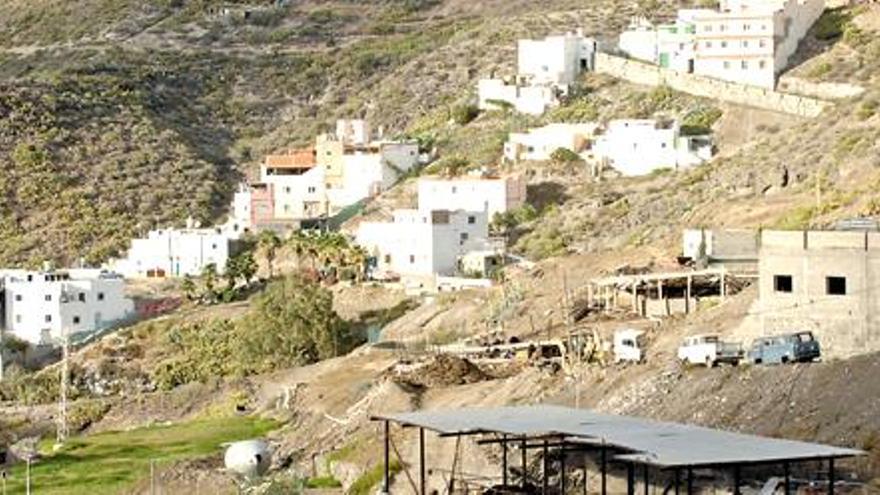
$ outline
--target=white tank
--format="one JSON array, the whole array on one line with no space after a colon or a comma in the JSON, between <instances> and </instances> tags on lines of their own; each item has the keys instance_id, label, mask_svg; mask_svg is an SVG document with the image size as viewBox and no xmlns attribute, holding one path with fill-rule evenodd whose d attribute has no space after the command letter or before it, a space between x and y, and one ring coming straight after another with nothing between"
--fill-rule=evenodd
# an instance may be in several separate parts
<instances>
[{"instance_id":1,"label":"white tank","mask_svg":"<svg viewBox=\"0 0 880 495\"><path fill-rule=\"evenodd\" d=\"M257 478L263 475L268 469L271 463L271 454L267 443L262 440L246 440L232 443L228 445L224 458L224 462L226 469L240 475L250 479Z\"/></svg>"}]
</instances>

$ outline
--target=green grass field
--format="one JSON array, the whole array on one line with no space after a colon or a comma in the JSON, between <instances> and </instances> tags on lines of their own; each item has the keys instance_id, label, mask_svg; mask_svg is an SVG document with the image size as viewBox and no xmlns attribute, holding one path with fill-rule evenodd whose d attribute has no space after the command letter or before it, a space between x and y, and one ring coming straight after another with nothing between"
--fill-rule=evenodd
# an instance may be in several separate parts
<instances>
[{"instance_id":1,"label":"green grass field","mask_svg":"<svg viewBox=\"0 0 880 495\"><path fill-rule=\"evenodd\" d=\"M86 495L111 494L130 487L139 480L148 477L151 459L160 467L175 461L205 457L222 451L221 443L259 437L278 427L277 422L247 416L196 421L165 426L152 426L129 431L111 432L70 439L61 451L48 454L31 468L32 492L41 495ZM25 466L21 464L12 469L7 487L9 495L25 493Z\"/></svg>"}]
</instances>

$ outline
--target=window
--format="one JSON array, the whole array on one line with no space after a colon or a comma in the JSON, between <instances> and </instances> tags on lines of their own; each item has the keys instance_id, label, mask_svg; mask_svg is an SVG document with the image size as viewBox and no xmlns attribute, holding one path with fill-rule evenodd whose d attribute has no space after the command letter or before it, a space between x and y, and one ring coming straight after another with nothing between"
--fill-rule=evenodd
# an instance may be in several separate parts
<instances>
[{"instance_id":1,"label":"window","mask_svg":"<svg viewBox=\"0 0 880 495\"><path fill-rule=\"evenodd\" d=\"M791 275L774 275L774 291L784 293L789 293L793 292L793 280Z\"/></svg>"},{"instance_id":2,"label":"window","mask_svg":"<svg viewBox=\"0 0 880 495\"><path fill-rule=\"evenodd\" d=\"M721 43L720 43L722 48L726 48L727 46L727 42L725 41L721 41Z\"/></svg>"},{"instance_id":3,"label":"window","mask_svg":"<svg viewBox=\"0 0 880 495\"><path fill-rule=\"evenodd\" d=\"M46 323L50 323L52 320L52 316L47 314L47 315L44 316L44 319Z\"/></svg>"},{"instance_id":4,"label":"window","mask_svg":"<svg viewBox=\"0 0 880 495\"><path fill-rule=\"evenodd\" d=\"M469 239L469 234L465 232L462 232L460 235L460 240L463 242Z\"/></svg>"},{"instance_id":5,"label":"window","mask_svg":"<svg viewBox=\"0 0 880 495\"><path fill-rule=\"evenodd\" d=\"M705 43L705 47L707 48L711 48L712 46L712 42L710 41L706 41Z\"/></svg>"},{"instance_id":6,"label":"window","mask_svg":"<svg viewBox=\"0 0 880 495\"><path fill-rule=\"evenodd\" d=\"M827 276L826 279L826 295L846 295L847 292L846 287L846 278L839 276Z\"/></svg>"},{"instance_id":7,"label":"window","mask_svg":"<svg viewBox=\"0 0 880 495\"><path fill-rule=\"evenodd\" d=\"M414 255L410 255L409 258L410 263L413 264L415 263L415 257Z\"/></svg>"},{"instance_id":8,"label":"window","mask_svg":"<svg viewBox=\"0 0 880 495\"><path fill-rule=\"evenodd\" d=\"M314 193L316 192L316 188L314 186L311 186L307 188L309 193Z\"/></svg>"},{"instance_id":9,"label":"window","mask_svg":"<svg viewBox=\"0 0 880 495\"><path fill-rule=\"evenodd\" d=\"M707 25L704 27L704 31L707 32L712 32L712 27L711 25Z\"/></svg>"},{"instance_id":10,"label":"window","mask_svg":"<svg viewBox=\"0 0 880 495\"><path fill-rule=\"evenodd\" d=\"M44 296L44 300L48 302L50 302L52 301L52 297L51 294L47 294Z\"/></svg>"},{"instance_id":11,"label":"window","mask_svg":"<svg viewBox=\"0 0 880 495\"><path fill-rule=\"evenodd\" d=\"M216 250L217 248L217 244L212 244L211 248L212 250ZM101 300L100 297L99 300Z\"/></svg>"},{"instance_id":12,"label":"window","mask_svg":"<svg viewBox=\"0 0 880 495\"><path fill-rule=\"evenodd\" d=\"M759 68L762 69L766 68L766 61L762 60L760 61L759 62Z\"/></svg>"},{"instance_id":13,"label":"window","mask_svg":"<svg viewBox=\"0 0 880 495\"><path fill-rule=\"evenodd\" d=\"M468 224L474 224L476 223L476 219L475 216L468 216Z\"/></svg>"},{"instance_id":14,"label":"window","mask_svg":"<svg viewBox=\"0 0 880 495\"><path fill-rule=\"evenodd\" d=\"M741 67L743 70L747 70L748 68L748 61L743 60L742 62L741 60Z\"/></svg>"},{"instance_id":15,"label":"window","mask_svg":"<svg viewBox=\"0 0 880 495\"><path fill-rule=\"evenodd\" d=\"M759 47L763 48L766 47L766 40L762 39L760 40L759 41Z\"/></svg>"},{"instance_id":16,"label":"window","mask_svg":"<svg viewBox=\"0 0 880 495\"><path fill-rule=\"evenodd\" d=\"M730 67L730 62L728 61L724 61L723 64L724 69L729 69Z\"/></svg>"},{"instance_id":17,"label":"window","mask_svg":"<svg viewBox=\"0 0 880 495\"><path fill-rule=\"evenodd\" d=\"M451 190L451 191L453 194L457 193L457 187L455 186L453 186Z\"/></svg>"},{"instance_id":18,"label":"window","mask_svg":"<svg viewBox=\"0 0 880 495\"><path fill-rule=\"evenodd\" d=\"M20 302L23 300L23 296L20 294L16 294L15 297L15 301Z\"/></svg>"},{"instance_id":19,"label":"window","mask_svg":"<svg viewBox=\"0 0 880 495\"><path fill-rule=\"evenodd\" d=\"M285 187L284 190L285 193L291 193L291 188L289 187Z\"/></svg>"},{"instance_id":20,"label":"window","mask_svg":"<svg viewBox=\"0 0 880 495\"><path fill-rule=\"evenodd\" d=\"M745 31L749 31L750 29L750 25L748 24L744 24L743 26L743 30Z\"/></svg>"},{"instance_id":21,"label":"window","mask_svg":"<svg viewBox=\"0 0 880 495\"><path fill-rule=\"evenodd\" d=\"M104 299L104 294L103 292L99 292L97 295L97 300L99 301L103 301ZM215 247L216 249L216 244Z\"/></svg>"},{"instance_id":22,"label":"window","mask_svg":"<svg viewBox=\"0 0 880 495\"><path fill-rule=\"evenodd\" d=\"M391 255L386 254L384 257L384 263L389 264L391 263Z\"/></svg>"},{"instance_id":23,"label":"window","mask_svg":"<svg viewBox=\"0 0 880 495\"><path fill-rule=\"evenodd\" d=\"M73 324L77 325L80 324L80 317L78 316L74 316L72 319Z\"/></svg>"},{"instance_id":24,"label":"window","mask_svg":"<svg viewBox=\"0 0 880 495\"><path fill-rule=\"evenodd\" d=\"M22 316L20 315L16 315L15 318L15 322L17 323L21 323L22 321Z\"/></svg>"},{"instance_id":25,"label":"window","mask_svg":"<svg viewBox=\"0 0 880 495\"><path fill-rule=\"evenodd\" d=\"M722 25L719 25L719 31L723 32L724 31L726 30L726 26L724 24L720 24Z\"/></svg>"},{"instance_id":26,"label":"window","mask_svg":"<svg viewBox=\"0 0 880 495\"><path fill-rule=\"evenodd\" d=\"M742 45L744 48L748 48L749 47L749 43L748 40L744 40L742 43Z\"/></svg>"}]
</instances>

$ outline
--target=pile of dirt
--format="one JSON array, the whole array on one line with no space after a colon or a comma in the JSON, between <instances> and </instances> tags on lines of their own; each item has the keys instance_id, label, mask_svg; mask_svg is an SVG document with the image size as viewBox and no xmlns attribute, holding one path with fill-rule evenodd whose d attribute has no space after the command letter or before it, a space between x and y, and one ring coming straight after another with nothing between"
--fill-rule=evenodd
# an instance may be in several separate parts
<instances>
[{"instance_id":1,"label":"pile of dirt","mask_svg":"<svg viewBox=\"0 0 880 495\"><path fill-rule=\"evenodd\" d=\"M445 387L469 384L489 380L494 378L469 360L446 354L439 354L422 363L395 367L395 374L392 379L396 382L410 386L430 388Z\"/></svg>"}]
</instances>

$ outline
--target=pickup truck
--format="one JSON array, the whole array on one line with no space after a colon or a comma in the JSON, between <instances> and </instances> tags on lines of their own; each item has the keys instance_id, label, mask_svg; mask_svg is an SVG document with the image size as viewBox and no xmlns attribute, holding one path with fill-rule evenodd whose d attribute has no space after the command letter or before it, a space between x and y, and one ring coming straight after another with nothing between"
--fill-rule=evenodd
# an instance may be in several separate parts
<instances>
[{"instance_id":1,"label":"pickup truck","mask_svg":"<svg viewBox=\"0 0 880 495\"><path fill-rule=\"evenodd\" d=\"M741 344L723 342L717 334L687 336L678 350L678 359L683 364L713 366L720 363L726 363L734 365L738 365L745 355Z\"/></svg>"},{"instance_id":2,"label":"pickup truck","mask_svg":"<svg viewBox=\"0 0 880 495\"><path fill-rule=\"evenodd\" d=\"M783 364L793 362L809 362L817 359L822 355L819 343L810 331L805 331L781 335L758 338L753 342L748 354L749 363L758 364Z\"/></svg>"}]
</instances>

